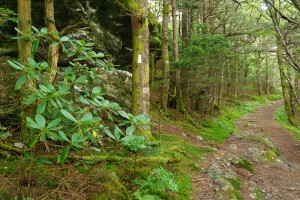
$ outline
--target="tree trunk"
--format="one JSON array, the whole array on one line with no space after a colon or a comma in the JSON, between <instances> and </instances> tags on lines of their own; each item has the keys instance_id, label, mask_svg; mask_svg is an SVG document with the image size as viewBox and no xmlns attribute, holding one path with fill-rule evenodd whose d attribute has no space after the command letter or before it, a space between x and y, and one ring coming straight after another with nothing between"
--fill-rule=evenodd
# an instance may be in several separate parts
<instances>
[{"instance_id":1,"label":"tree trunk","mask_svg":"<svg viewBox=\"0 0 300 200\"><path fill-rule=\"evenodd\" d=\"M162 109L166 111L167 109L168 102L169 86L169 75L170 77L169 68L169 56L168 45L169 41L168 34L168 27L169 19L170 9L169 5L168 0L163 0L163 12L162 31L162 57L163 77L163 82L161 99L161 103Z\"/></svg>"},{"instance_id":2,"label":"tree trunk","mask_svg":"<svg viewBox=\"0 0 300 200\"><path fill-rule=\"evenodd\" d=\"M292 2L296 8L300 11L300 0L292 0Z\"/></svg>"},{"instance_id":3,"label":"tree trunk","mask_svg":"<svg viewBox=\"0 0 300 200\"><path fill-rule=\"evenodd\" d=\"M284 70L285 70L283 59L282 41L278 35L276 35L277 49L277 56L279 69L280 75L281 84L282 90L283 95L285 104L285 110L288 117L289 122L293 125L295 125L295 120L294 122L293 116L291 104L290 98L288 85L285 74Z\"/></svg>"},{"instance_id":4,"label":"tree trunk","mask_svg":"<svg viewBox=\"0 0 300 200\"><path fill-rule=\"evenodd\" d=\"M235 67L234 82L234 88L233 97L236 98L238 97L238 61L236 57L235 62Z\"/></svg>"},{"instance_id":5,"label":"tree trunk","mask_svg":"<svg viewBox=\"0 0 300 200\"><path fill-rule=\"evenodd\" d=\"M176 0L172 0L172 18L173 32L174 50L174 60L175 62L178 61L179 57L178 40L178 31L177 27L176 10ZM180 69L177 68L176 70L175 81L176 87L175 85L176 103L176 108L179 109L180 109L181 103L181 97L180 80L181 73Z\"/></svg>"},{"instance_id":6,"label":"tree trunk","mask_svg":"<svg viewBox=\"0 0 300 200\"><path fill-rule=\"evenodd\" d=\"M132 72L132 113L135 115L143 114L149 117L149 99L150 95L149 84L149 40L148 17L148 0L129 0L128 4L133 14L132 17L132 33L133 49ZM153 138L150 130L143 130L140 134L144 135L148 140Z\"/></svg>"},{"instance_id":7,"label":"tree trunk","mask_svg":"<svg viewBox=\"0 0 300 200\"><path fill-rule=\"evenodd\" d=\"M26 33L31 31L31 0L18 0L18 21L19 19L18 27L21 32ZM31 53L32 44L30 40L22 38L21 37L18 41L18 42L19 61L23 64L27 66L28 62L27 60ZM32 106L28 106L26 107L22 107L23 115L22 113L21 126L21 134L23 137L27 137L26 134L27 130L26 123L26 119L30 114L34 107ZM24 96L30 94L32 90L34 90L36 86L35 87L35 82L27 80L21 91L23 95Z\"/></svg>"},{"instance_id":8,"label":"tree trunk","mask_svg":"<svg viewBox=\"0 0 300 200\"><path fill-rule=\"evenodd\" d=\"M257 72L258 86L258 95L261 96L262 94L262 87L261 72L261 54L262 53L258 52L257 68Z\"/></svg>"},{"instance_id":9,"label":"tree trunk","mask_svg":"<svg viewBox=\"0 0 300 200\"><path fill-rule=\"evenodd\" d=\"M60 45L52 46L51 45L52 42L56 42L54 37L51 37L52 41L50 43L49 41L48 60L48 68L49 66L48 72L49 74L47 78L47 82L49 83L53 83L55 79L56 76L58 61ZM58 33L58 32L55 25L54 10L54 0L45 0L44 5L45 3L45 24L49 33L50 32Z\"/></svg>"},{"instance_id":10,"label":"tree trunk","mask_svg":"<svg viewBox=\"0 0 300 200\"><path fill-rule=\"evenodd\" d=\"M151 86L153 84L155 76L155 62L154 58L155 54L152 52L153 53L149 53L149 61L150 75L150 79L149 81Z\"/></svg>"},{"instance_id":11,"label":"tree trunk","mask_svg":"<svg viewBox=\"0 0 300 200\"><path fill-rule=\"evenodd\" d=\"M277 57L279 69L281 84L282 90L285 106L285 111L287 115L289 122L293 125L295 125L295 120L294 120L292 111L290 95L287 80L285 73L285 68L283 58L283 44L280 36L279 27L280 22L274 11L271 7L268 7L269 12L273 23L276 34L277 53Z\"/></svg>"},{"instance_id":12,"label":"tree trunk","mask_svg":"<svg viewBox=\"0 0 300 200\"><path fill-rule=\"evenodd\" d=\"M269 95L270 91L269 90L269 61L267 51L266 53L266 75L265 80L266 84L265 82L266 86L266 90L265 90L267 95Z\"/></svg>"}]
</instances>

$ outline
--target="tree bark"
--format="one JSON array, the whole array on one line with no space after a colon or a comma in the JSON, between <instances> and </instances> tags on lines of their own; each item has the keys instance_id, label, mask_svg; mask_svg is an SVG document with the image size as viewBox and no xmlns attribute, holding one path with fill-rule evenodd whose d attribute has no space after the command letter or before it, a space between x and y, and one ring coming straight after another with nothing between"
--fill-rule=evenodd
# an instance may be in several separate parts
<instances>
[{"instance_id":1,"label":"tree bark","mask_svg":"<svg viewBox=\"0 0 300 200\"><path fill-rule=\"evenodd\" d=\"M265 82L266 86L266 93L268 96L270 92L269 87L269 61L267 52L265 53L266 55L265 54L266 58L266 72L265 81L266 83Z\"/></svg>"},{"instance_id":2,"label":"tree bark","mask_svg":"<svg viewBox=\"0 0 300 200\"><path fill-rule=\"evenodd\" d=\"M283 58L283 42L279 31L279 24L280 22L274 11L271 7L268 8L270 15L271 19L273 23L276 34L277 53L277 57L279 69L281 84L282 90L285 106L285 111L287 115L289 121L292 125L296 125L293 116L291 101L291 98L289 90L289 86L287 80L287 78L285 72L285 68Z\"/></svg>"},{"instance_id":3,"label":"tree bark","mask_svg":"<svg viewBox=\"0 0 300 200\"><path fill-rule=\"evenodd\" d=\"M52 46L51 45L52 42L55 42L55 38L53 37L51 37L52 41L50 43L49 41L48 60L48 65L49 69L48 72L49 74L47 78L47 82L49 83L53 83L55 79L57 70L58 61L60 45ZM45 0L44 5L45 3L45 24L47 28L48 32L58 33L57 29L56 29L54 13L54 0Z\"/></svg>"},{"instance_id":4,"label":"tree bark","mask_svg":"<svg viewBox=\"0 0 300 200\"><path fill-rule=\"evenodd\" d=\"M261 54L262 53L258 52L257 68L257 72L258 86L258 95L261 96L262 94L262 87L261 72L261 60L262 62L261 58Z\"/></svg>"},{"instance_id":5,"label":"tree bark","mask_svg":"<svg viewBox=\"0 0 300 200\"><path fill-rule=\"evenodd\" d=\"M300 11L300 0L291 0L295 7Z\"/></svg>"},{"instance_id":6,"label":"tree bark","mask_svg":"<svg viewBox=\"0 0 300 200\"><path fill-rule=\"evenodd\" d=\"M31 15L31 0L18 0L18 21L19 19L18 27L20 31L26 35L27 32L31 31L31 22L32 24ZM19 60L22 64L27 65L28 63L27 59L31 54L32 44L30 40L22 38L21 37L18 41ZM27 137L26 135L27 131L26 122L26 117L28 117L33 109L33 106L28 106L26 107L22 107L23 115L22 113L21 126L21 134L23 137ZM31 91L35 89L35 82L27 80L23 87L21 91L23 95L23 96L27 95L32 92Z\"/></svg>"},{"instance_id":7,"label":"tree bark","mask_svg":"<svg viewBox=\"0 0 300 200\"><path fill-rule=\"evenodd\" d=\"M135 115L143 114L149 117L149 100L150 96L149 81L149 40L148 17L148 0L129 0L128 3L130 9L132 13L132 34L133 48L132 71L132 113ZM139 133L143 135L148 139L154 139L150 131L151 130L145 130Z\"/></svg>"},{"instance_id":8,"label":"tree bark","mask_svg":"<svg viewBox=\"0 0 300 200\"><path fill-rule=\"evenodd\" d=\"M174 60L175 62L179 60L179 56L178 41L178 35L176 11L177 9L176 4L176 0L172 0L172 20L173 32L174 50ZM176 84L175 88L176 100L176 108L179 109L180 109L181 99L180 79L181 73L180 69L177 68L176 71L175 80Z\"/></svg>"},{"instance_id":9,"label":"tree bark","mask_svg":"<svg viewBox=\"0 0 300 200\"><path fill-rule=\"evenodd\" d=\"M168 29L169 19L170 9L169 5L168 0L163 0L163 12L162 31L162 57L163 77L163 82L161 99L161 103L162 109L166 111L167 109L168 104L169 84L169 78L170 74L169 69L169 56L168 45L169 41L168 34Z\"/></svg>"}]
</instances>

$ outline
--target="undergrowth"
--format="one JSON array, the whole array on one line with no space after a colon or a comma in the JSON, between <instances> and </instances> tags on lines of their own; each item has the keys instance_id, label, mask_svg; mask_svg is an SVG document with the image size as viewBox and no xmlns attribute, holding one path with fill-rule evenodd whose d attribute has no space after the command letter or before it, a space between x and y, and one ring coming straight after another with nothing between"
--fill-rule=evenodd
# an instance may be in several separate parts
<instances>
[{"instance_id":1,"label":"undergrowth","mask_svg":"<svg viewBox=\"0 0 300 200\"><path fill-rule=\"evenodd\" d=\"M222 113L219 117L215 118L208 118L204 120L203 120L201 124L203 128L201 132L201 136L206 140L212 141L213 142L220 143L227 139L230 135L237 131L235 127L235 121L244 115L251 112L261 106L265 101L259 100L261 101L254 101L248 102L236 103L233 105L229 105L223 108L222 109Z\"/></svg>"},{"instance_id":2,"label":"undergrowth","mask_svg":"<svg viewBox=\"0 0 300 200\"><path fill-rule=\"evenodd\" d=\"M0 158L0 195L5 195L9 199L30 197L52 199L155 199L191 199L191 187L192 189L190 174L198 170L197 164L201 158L203 150L191 144L179 136L171 135L165 135L159 136L154 134L159 141L136 153L127 151L120 146L115 148L120 148L118 155L119 161L81 161L61 163L59 164L49 161L45 162L41 162L41 158L36 158L29 155L21 157ZM167 164L164 160L168 160Z\"/></svg>"},{"instance_id":3,"label":"undergrowth","mask_svg":"<svg viewBox=\"0 0 300 200\"><path fill-rule=\"evenodd\" d=\"M293 132L295 134L295 138L298 140L300 140L300 127L296 127L291 125L288 120L287 116L285 112L284 106L281 106L275 113L275 117L276 121L280 124L280 126L288 131Z\"/></svg>"}]
</instances>

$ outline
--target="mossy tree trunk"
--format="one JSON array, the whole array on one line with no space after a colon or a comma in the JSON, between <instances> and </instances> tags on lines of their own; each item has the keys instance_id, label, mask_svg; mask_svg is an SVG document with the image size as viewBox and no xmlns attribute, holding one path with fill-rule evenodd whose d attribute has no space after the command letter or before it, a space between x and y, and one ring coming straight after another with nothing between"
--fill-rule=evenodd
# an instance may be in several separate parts
<instances>
[{"instance_id":1,"label":"mossy tree trunk","mask_svg":"<svg viewBox=\"0 0 300 200\"><path fill-rule=\"evenodd\" d=\"M48 62L49 68L48 72L49 74L46 81L50 83L53 83L56 76L58 61L60 45L52 46L51 47L51 43L56 41L54 37L52 37L52 42L49 43L48 58ZM54 10L54 0L45 0L44 4L45 6L45 24L49 32L53 32L58 34L55 23Z\"/></svg>"},{"instance_id":2,"label":"mossy tree trunk","mask_svg":"<svg viewBox=\"0 0 300 200\"><path fill-rule=\"evenodd\" d=\"M168 32L169 16L170 12L170 7L168 1L170 0L163 0L163 12L162 31L162 58L163 78L162 93L161 98L161 106L163 110L167 110L168 103L169 85L169 78L170 74L169 69L169 56L168 45L169 41Z\"/></svg>"},{"instance_id":3,"label":"mossy tree trunk","mask_svg":"<svg viewBox=\"0 0 300 200\"><path fill-rule=\"evenodd\" d=\"M175 62L179 60L179 56L178 41L178 37L177 20L176 13L177 11L176 0L172 0L172 21L173 33L174 51L174 60ZM182 104L181 89L180 84L181 70L178 68L176 68L175 81L175 90L176 106L177 109L180 109L180 105Z\"/></svg>"},{"instance_id":4,"label":"mossy tree trunk","mask_svg":"<svg viewBox=\"0 0 300 200\"><path fill-rule=\"evenodd\" d=\"M19 30L25 34L32 30L31 29L32 20L31 17L31 0L18 0L18 19L19 21L18 26ZM22 64L27 65L28 63L27 59L31 54L32 44L30 40L22 38L21 37L18 41L19 60ZM27 107L22 107L22 111L23 111L22 115L21 124L21 133L22 137L27 137L26 134L27 130L26 125L26 117L28 117L33 109L33 106L25 106ZM24 96L30 93L35 87L35 82L26 80L27 81L22 88L22 92L23 96Z\"/></svg>"},{"instance_id":5,"label":"mossy tree trunk","mask_svg":"<svg viewBox=\"0 0 300 200\"><path fill-rule=\"evenodd\" d=\"M281 83L282 91L284 99L285 106L285 110L288 117L289 122L294 125L295 125L295 123L293 117L292 109L291 104L289 90L288 84L286 78L285 72L285 68L283 58L282 42L278 35L277 37L276 35L277 49L277 56Z\"/></svg>"},{"instance_id":6,"label":"mossy tree trunk","mask_svg":"<svg viewBox=\"0 0 300 200\"><path fill-rule=\"evenodd\" d=\"M127 3L132 13L132 34L133 48L132 71L132 113L135 115L143 114L149 117L149 99L150 95L149 84L149 40L148 17L148 0L128 0ZM140 134L144 135L148 139L153 139L150 129L146 130L142 130Z\"/></svg>"},{"instance_id":7,"label":"mossy tree trunk","mask_svg":"<svg viewBox=\"0 0 300 200\"><path fill-rule=\"evenodd\" d=\"M293 109L291 103L291 99L288 82L287 77L287 75L285 71L285 66L283 58L283 44L282 40L280 36L281 33L278 31L280 31L279 27L280 21L278 17L276 12L274 12L273 8L269 7L268 6L269 13L274 26L275 31L276 35L277 53L276 51L278 63L280 76L282 91L285 107L285 111L287 115L289 121L292 125L296 125L295 122L293 115Z\"/></svg>"}]
</instances>

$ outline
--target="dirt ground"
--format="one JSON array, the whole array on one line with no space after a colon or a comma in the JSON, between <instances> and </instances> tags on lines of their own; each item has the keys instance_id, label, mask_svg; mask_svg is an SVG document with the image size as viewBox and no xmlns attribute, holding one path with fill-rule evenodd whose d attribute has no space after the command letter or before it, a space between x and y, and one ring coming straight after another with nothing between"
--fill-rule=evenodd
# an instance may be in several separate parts
<instances>
[{"instance_id":1,"label":"dirt ground","mask_svg":"<svg viewBox=\"0 0 300 200\"><path fill-rule=\"evenodd\" d=\"M214 146L217 150L215 153L206 155L202 163L202 171L193 181L195 191L194 200L217 199L232 199L226 190L226 187L215 179L208 176L208 170L213 166L223 174L233 174L241 181L240 194L243 199L269 199L292 200L300 200L300 142L295 140L292 134L282 129L277 123L274 118L274 113L282 103L280 102L272 102L245 116L236 122L238 129L238 133L234 133L226 142L220 145ZM254 171L251 172L234 164L234 159L247 159L253 165ZM271 149L276 149L277 156Z\"/></svg>"}]
</instances>

